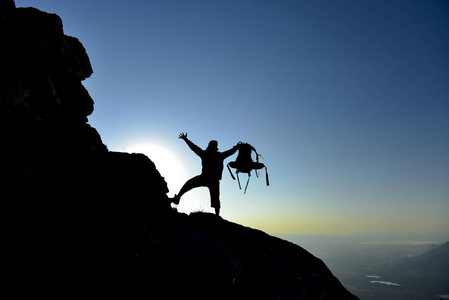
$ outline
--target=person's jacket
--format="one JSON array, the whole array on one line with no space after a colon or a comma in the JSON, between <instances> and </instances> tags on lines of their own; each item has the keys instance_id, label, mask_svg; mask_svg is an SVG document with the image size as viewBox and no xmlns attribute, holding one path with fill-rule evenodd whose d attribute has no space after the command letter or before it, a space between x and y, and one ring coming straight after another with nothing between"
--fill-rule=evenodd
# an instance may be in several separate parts
<instances>
[{"instance_id":1,"label":"person's jacket","mask_svg":"<svg viewBox=\"0 0 449 300\"><path fill-rule=\"evenodd\" d=\"M195 153L201 158L202 162L202 171L201 175L203 175L216 180L222 180L223 163L226 158L234 154L238 149L237 145L227 151L221 152L212 150L203 150L188 139L186 137L185 141L191 150Z\"/></svg>"}]
</instances>

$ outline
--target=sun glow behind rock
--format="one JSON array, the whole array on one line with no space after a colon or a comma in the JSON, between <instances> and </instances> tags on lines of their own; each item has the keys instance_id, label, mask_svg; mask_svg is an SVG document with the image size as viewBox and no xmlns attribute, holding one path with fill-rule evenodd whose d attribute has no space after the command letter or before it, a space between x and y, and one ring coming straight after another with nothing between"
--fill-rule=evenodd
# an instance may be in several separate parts
<instances>
[{"instance_id":1,"label":"sun glow behind rock","mask_svg":"<svg viewBox=\"0 0 449 300\"><path fill-rule=\"evenodd\" d=\"M187 173L185 169L184 165L177 155L166 147L158 144L144 143L140 144L136 144L126 148L126 152L131 153L141 153L149 157L155 164L162 177L164 177L169 189L169 195L172 196L179 191L181 187L187 179Z\"/></svg>"},{"instance_id":2,"label":"sun glow behind rock","mask_svg":"<svg viewBox=\"0 0 449 300\"><path fill-rule=\"evenodd\" d=\"M186 169L185 164L176 153L172 151L167 147L165 145L148 142L134 144L125 148L125 151L129 153L141 153L149 157L153 161L161 175L165 180L169 189L168 197L172 197L178 193L184 183L190 178ZM195 211L204 211L208 209L210 205L208 192L206 188L199 188L191 191L185 194L177 208L179 212L188 213Z\"/></svg>"}]
</instances>

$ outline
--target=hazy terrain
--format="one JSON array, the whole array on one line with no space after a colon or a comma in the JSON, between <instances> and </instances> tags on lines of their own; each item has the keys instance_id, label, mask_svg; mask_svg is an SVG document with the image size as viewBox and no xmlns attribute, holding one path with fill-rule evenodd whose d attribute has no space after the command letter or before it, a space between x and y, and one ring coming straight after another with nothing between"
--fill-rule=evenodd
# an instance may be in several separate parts
<instances>
[{"instance_id":1,"label":"hazy terrain","mask_svg":"<svg viewBox=\"0 0 449 300\"><path fill-rule=\"evenodd\" d=\"M323 260L333 273L347 289L361 299L408 299L440 299L439 295L449 295L449 244L442 245L449 239L449 234L443 234L421 235L411 234L406 235L327 236L323 235L277 235L280 237L296 243Z\"/></svg>"}]
</instances>

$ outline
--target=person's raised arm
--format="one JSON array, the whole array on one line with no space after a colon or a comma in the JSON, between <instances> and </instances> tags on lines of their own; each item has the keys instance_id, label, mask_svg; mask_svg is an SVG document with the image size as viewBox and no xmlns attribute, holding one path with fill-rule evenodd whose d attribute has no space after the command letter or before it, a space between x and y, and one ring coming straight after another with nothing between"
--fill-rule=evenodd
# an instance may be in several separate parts
<instances>
[{"instance_id":1,"label":"person's raised arm","mask_svg":"<svg viewBox=\"0 0 449 300\"><path fill-rule=\"evenodd\" d=\"M225 151L222 153L224 157L225 158L226 158L232 155L238 150L241 143L242 142L238 142L237 144L230 149L226 151Z\"/></svg>"},{"instance_id":2,"label":"person's raised arm","mask_svg":"<svg viewBox=\"0 0 449 300\"><path fill-rule=\"evenodd\" d=\"M187 134L188 133L180 133L178 137L179 139L183 139L187 144L191 150L197 154L199 156L201 156L203 150L188 139Z\"/></svg>"}]
</instances>

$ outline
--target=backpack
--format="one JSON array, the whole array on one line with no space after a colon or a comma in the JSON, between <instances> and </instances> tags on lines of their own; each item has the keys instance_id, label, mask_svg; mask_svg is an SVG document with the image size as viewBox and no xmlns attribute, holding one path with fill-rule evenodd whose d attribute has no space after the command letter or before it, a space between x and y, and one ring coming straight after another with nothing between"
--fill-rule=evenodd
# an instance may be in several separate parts
<instances>
[{"instance_id":1,"label":"backpack","mask_svg":"<svg viewBox=\"0 0 449 300\"><path fill-rule=\"evenodd\" d=\"M236 161L230 162L226 165L234 181L236 179L232 173L231 168L236 169L236 173L239 186L240 190L241 188L240 182L238 174L241 173L248 173L248 179L245 188L244 193L246 193L252 170L255 170L256 176L258 178L258 170L265 168L266 174L266 183L269 187L269 180L267 171L267 167L262 163L259 162L259 158L260 154L259 155L254 147L247 143L240 143L237 156ZM254 151L256 155L256 162L253 161L252 156L252 151Z\"/></svg>"}]
</instances>

